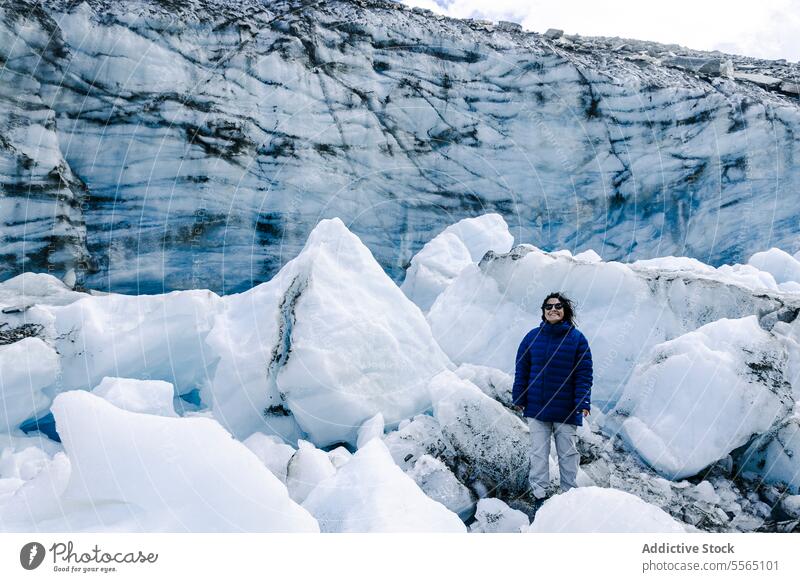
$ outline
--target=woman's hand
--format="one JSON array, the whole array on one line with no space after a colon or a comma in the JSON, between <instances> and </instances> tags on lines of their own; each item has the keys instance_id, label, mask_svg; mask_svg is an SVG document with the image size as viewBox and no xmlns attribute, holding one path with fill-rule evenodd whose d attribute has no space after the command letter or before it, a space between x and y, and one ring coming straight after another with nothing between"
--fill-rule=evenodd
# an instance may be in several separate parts
<instances>
[{"instance_id":1,"label":"woman's hand","mask_svg":"<svg viewBox=\"0 0 800 582\"><path fill-rule=\"evenodd\" d=\"M582 410L583 416L584 418L588 416L590 413L590 411L586 409L584 409Z\"/></svg>"}]
</instances>

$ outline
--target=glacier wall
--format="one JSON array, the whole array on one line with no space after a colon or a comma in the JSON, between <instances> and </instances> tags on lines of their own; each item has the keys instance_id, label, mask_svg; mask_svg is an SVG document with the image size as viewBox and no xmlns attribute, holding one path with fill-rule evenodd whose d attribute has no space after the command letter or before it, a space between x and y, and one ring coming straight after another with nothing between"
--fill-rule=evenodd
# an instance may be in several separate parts
<instances>
[{"instance_id":1,"label":"glacier wall","mask_svg":"<svg viewBox=\"0 0 800 582\"><path fill-rule=\"evenodd\" d=\"M604 260L630 260L674 254L694 257L712 265L745 260L754 252L775 246L796 252L800 103L796 96L798 65L772 64L788 81L778 85L751 73L766 62L730 56L721 72L692 66L691 60L713 57L681 47L580 37L551 38L504 25L450 19L383 0L290 1L286 2L206 0L174 1L24 1L0 2L0 278L26 271L46 271L60 276L74 268L79 285L128 293L150 293L202 287L223 293L242 291L270 278L299 251L318 220L337 216L362 239L389 275L398 283L413 254L446 226L462 218L496 211L506 219L517 242L531 242L543 249L595 250Z\"/></svg>"}]
</instances>

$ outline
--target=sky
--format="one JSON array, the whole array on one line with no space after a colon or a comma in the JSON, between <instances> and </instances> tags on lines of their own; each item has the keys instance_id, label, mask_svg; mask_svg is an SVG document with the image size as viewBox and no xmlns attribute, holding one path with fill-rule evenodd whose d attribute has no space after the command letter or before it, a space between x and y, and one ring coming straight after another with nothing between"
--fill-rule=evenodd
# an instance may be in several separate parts
<instances>
[{"instance_id":1,"label":"sky","mask_svg":"<svg viewBox=\"0 0 800 582\"><path fill-rule=\"evenodd\" d=\"M712 50L767 59L785 59L791 62L800 61L800 0L671 0L667 2L648 2L640 0L480 0L401 0L404 4L424 8L453 17L519 22L528 31L543 32L549 28L563 29L565 33L587 36L613 36L678 44L698 50Z\"/></svg>"}]
</instances>

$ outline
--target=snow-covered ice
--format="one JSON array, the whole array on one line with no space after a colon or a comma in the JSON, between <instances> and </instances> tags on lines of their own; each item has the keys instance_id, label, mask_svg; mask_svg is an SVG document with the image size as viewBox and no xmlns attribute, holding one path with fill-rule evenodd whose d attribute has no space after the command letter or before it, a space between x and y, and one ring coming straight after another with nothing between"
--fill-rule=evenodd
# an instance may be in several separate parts
<instances>
[{"instance_id":1,"label":"snow-covered ice","mask_svg":"<svg viewBox=\"0 0 800 582\"><path fill-rule=\"evenodd\" d=\"M692 475L746 443L751 436L765 431L790 412L792 404L791 389L783 374L785 355L770 333L760 329L755 315L736 320L722 319L654 347L646 360L635 369L619 402L608 419L620 422L620 433L648 463L669 478L678 479Z\"/></svg>"},{"instance_id":2,"label":"snow-covered ice","mask_svg":"<svg viewBox=\"0 0 800 582\"><path fill-rule=\"evenodd\" d=\"M327 453L329 459L335 468L338 469L349 461L352 457L352 453L343 446L338 446Z\"/></svg>"},{"instance_id":3,"label":"snow-covered ice","mask_svg":"<svg viewBox=\"0 0 800 582\"><path fill-rule=\"evenodd\" d=\"M206 369L213 364L214 356L204 344L204 338L211 328L216 312L221 305L221 298L208 290L188 290L156 295L129 296L114 294L84 297L65 306L35 305L26 313L31 321L44 325L46 334L60 354L62 372L58 382L53 388L54 392L95 387L106 377L161 380L172 383L178 394L184 394L204 384L207 374Z\"/></svg>"},{"instance_id":4,"label":"snow-covered ice","mask_svg":"<svg viewBox=\"0 0 800 582\"><path fill-rule=\"evenodd\" d=\"M206 341L221 357L207 395L220 422L240 438L292 418L311 441L320 446L343 442L356 445L358 427L379 412L388 427L395 427L403 419L431 408L426 386L430 378L442 370L454 367L435 341L421 312L397 287L376 262L367 248L338 219L322 220L312 232L299 256L286 264L274 279L241 294L224 297L224 307Z\"/></svg>"},{"instance_id":5,"label":"snow-covered ice","mask_svg":"<svg viewBox=\"0 0 800 582\"><path fill-rule=\"evenodd\" d=\"M713 485L708 481L704 480L693 488L689 493L691 495L701 501L712 504L717 504L721 501L721 497L716 492Z\"/></svg>"},{"instance_id":6,"label":"snow-covered ice","mask_svg":"<svg viewBox=\"0 0 800 582\"><path fill-rule=\"evenodd\" d=\"M530 523L528 517L522 512L511 508L501 500L496 498L483 498L478 501L474 522L470 527L470 532L477 533L518 533L529 527Z\"/></svg>"},{"instance_id":7,"label":"snow-covered ice","mask_svg":"<svg viewBox=\"0 0 800 582\"><path fill-rule=\"evenodd\" d=\"M422 248L412 259L400 289L424 311L428 311L438 295L443 291L465 266L479 262L486 252L490 250L500 253L508 252L512 247L514 240L504 219L498 214L489 213L475 218L467 218L447 227L427 243Z\"/></svg>"},{"instance_id":8,"label":"snow-covered ice","mask_svg":"<svg viewBox=\"0 0 800 582\"><path fill-rule=\"evenodd\" d=\"M767 483L778 483L786 486L791 493L800 495L800 415L796 415L783 422L769 431L756 437L740 455L743 470L751 472Z\"/></svg>"},{"instance_id":9,"label":"snow-covered ice","mask_svg":"<svg viewBox=\"0 0 800 582\"><path fill-rule=\"evenodd\" d=\"M145 380L105 377L92 391L92 393L105 399L119 408L133 412L138 412L171 417L177 416L173 406L173 399L174 389L171 383L159 380Z\"/></svg>"},{"instance_id":10,"label":"snow-covered ice","mask_svg":"<svg viewBox=\"0 0 800 582\"><path fill-rule=\"evenodd\" d=\"M488 396L500 402L506 406L510 406L513 404L512 397L513 375L507 373L496 368L465 363L459 366L455 371L456 375L463 379L468 380L478 387Z\"/></svg>"},{"instance_id":11,"label":"snow-covered ice","mask_svg":"<svg viewBox=\"0 0 800 582\"><path fill-rule=\"evenodd\" d=\"M308 441L300 440L296 451L288 462L286 472L286 482L290 497L298 503L302 503L313 490L324 480L335 475L337 470L327 454Z\"/></svg>"},{"instance_id":12,"label":"snow-covered ice","mask_svg":"<svg viewBox=\"0 0 800 582\"><path fill-rule=\"evenodd\" d=\"M250 532L319 531L315 519L290 499L285 487L248 448L235 440L215 421L207 418L170 418L124 410L86 391L69 391L56 396L53 411L66 456L47 476L48 482L59 482L59 487L41 487L42 496L63 490L58 500L48 499L49 514L37 516L35 527L41 530L62 531L113 529L124 531L242 531ZM7 504L0 511L0 522L13 529L34 527L32 523L18 522L20 513Z\"/></svg>"},{"instance_id":13,"label":"snow-covered ice","mask_svg":"<svg viewBox=\"0 0 800 582\"><path fill-rule=\"evenodd\" d=\"M274 435L267 435L263 433L255 432L242 442L249 448L282 483L286 484L287 480L287 472L289 462L297 450L289 445L284 443L282 439Z\"/></svg>"},{"instance_id":14,"label":"snow-covered ice","mask_svg":"<svg viewBox=\"0 0 800 582\"><path fill-rule=\"evenodd\" d=\"M304 501L303 506L316 517L323 532L465 532L466 528L457 515L440 503L429 498L408 475L404 473L393 461L386 446L379 439L373 439L355 453L350 461L338 470L335 476L319 483Z\"/></svg>"},{"instance_id":15,"label":"snow-covered ice","mask_svg":"<svg viewBox=\"0 0 800 582\"><path fill-rule=\"evenodd\" d=\"M40 413L47 409L51 400L43 390L56 381L60 372L60 364L59 357L55 350L37 337L26 337L19 341L6 345L0 345L0 431L10 432L23 421Z\"/></svg>"},{"instance_id":16,"label":"snow-covered ice","mask_svg":"<svg viewBox=\"0 0 800 582\"><path fill-rule=\"evenodd\" d=\"M792 518L796 519L800 519L800 495L791 495L785 497L782 502L782 507L785 512Z\"/></svg>"},{"instance_id":17,"label":"snow-covered ice","mask_svg":"<svg viewBox=\"0 0 800 582\"><path fill-rule=\"evenodd\" d=\"M633 495L616 489L595 487L575 488L547 500L538 511L527 532L538 533L685 533L685 528L668 514L658 507L648 503Z\"/></svg>"},{"instance_id":18,"label":"snow-covered ice","mask_svg":"<svg viewBox=\"0 0 800 582\"><path fill-rule=\"evenodd\" d=\"M365 421L358 430L357 437L356 447L361 448L368 442L374 438L382 438L384 434L385 422L382 414L379 412Z\"/></svg>"},{"instance_id":19,"label":"snow-covered ice","mask_svg":"<svg viewBox=\"0 0 800 582\"><path fill-rule=\"evenodd\" d=\"M448 439L443 435L441 426L437 420L430 415L416 415L410 422L402 423L397 430L391 432L385 436L384 443L388 448L396 464L404 470L410 469L423 456L427 454L452 464L456 454Z\"/></svg>"},{"instance_id":20,"label":"snow-covered ice","mask_svg":"<svg viewBox=\"0 0 800 582\"><path fill-rule=\"evenodd\" d=\"M793 292L800 292L800 261L788 253L780 249L774 247L769 250L753 254L748 261L748 264L764 272L770 273L781 289Z\"/></svg>"},{"instance_id":21,"label":"snow-covered ice","mask_svg":"<svg viewBox=\"0 0 800 582\"><path fill-rule=\"evenodd\" d=\"M475 512L475 496L466 486L461 483L447 466L440 460L428 454L421 456L407 473L431 499L437 501L458 515L462 520L466 520Z\"/></svg>"},{"instance_id":22,"label":"snow-covered ice","mask_svg":"<svg viewBox=\"0 0 800 582\"><path fill-rule=\"evenodd\" d=\"M64 452L56 452L52 458L47 457L35 473L28 475L21 473L12 494L0 499L0 522L4 528L24 530L36 527L63 513L62 496L66 489L72 473L71 463ZM85 500L89 503L95 500Z\"/></svg>"},{"instance_id":23,"label":"snow-covered ice","mask_svg":"<svg viewBox=\"0 0 800 582\"><path fill-rule=\"evenodd\" d=\"M4 309L11 307L28 307L35 304L56 305L65 305L86 297L85 293L73 291L57 278L51 275L44 273L25 272L0 283L0 307Z\"/></svg>"},{"instance_id":24,"label":"snow-covered ice","mask_svg":"<svg viewBox=\"0 0 800 582\"><path fill-rule=\"evenodd\" d=\"M442 434L447 438L461 461L458 465L456 473L460 478L471 484L476 481L489 490L497 490L505 492L521 492L526 488L530 462L528 456L529 429L521 420L498 402L488 397L469 381L461 379L452 372L446 371L433 378L430 386L435 417L441 426Z\"/></svg>"}]
</instances>

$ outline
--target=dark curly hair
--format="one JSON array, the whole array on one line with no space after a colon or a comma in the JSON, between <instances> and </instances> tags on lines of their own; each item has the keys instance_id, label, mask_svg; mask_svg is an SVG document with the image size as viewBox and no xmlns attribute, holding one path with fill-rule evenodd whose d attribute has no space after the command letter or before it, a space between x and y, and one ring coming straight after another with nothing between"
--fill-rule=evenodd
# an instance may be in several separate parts
<instances>
[{"instance_id":1,"label":"dark curly hair","mask_svg":"<svg viewBox=\"0 0 800 582\"><path fill-rule=\"evenodd\" d=\"M551 299L558 299L563 304L564 316L563 320L574 326L576 325L576 317L574 311L574 307L571 300L559 292L552 292L543 299L541 310L541 319L546 322L544 305Z\"/></svg>"}]
</instances>

